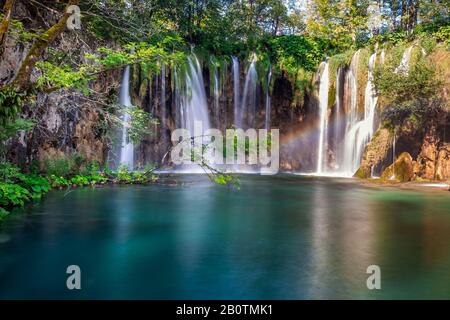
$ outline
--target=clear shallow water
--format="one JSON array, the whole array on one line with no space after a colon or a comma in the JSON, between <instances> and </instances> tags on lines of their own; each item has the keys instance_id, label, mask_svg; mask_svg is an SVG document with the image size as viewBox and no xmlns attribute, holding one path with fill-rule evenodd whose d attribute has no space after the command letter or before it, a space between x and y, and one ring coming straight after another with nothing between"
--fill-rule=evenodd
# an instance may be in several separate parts
<instances>
[{"instance_id":1,"label":"clear shallow water","mask_svg":"<svg viewBox=\"0 0 450 320\"><path fill-rule=\"evenodd\" d=\"M443 192L424 193L364 188L347 179L311 178L285 175L276 177L243 176L241 192L211 184L204 176L180 176L183 185L113 187L75 190L69 193L53 192L40 203L17 211L15 215L0 226L0 298L11 298L216 299L367 299L450 298L450 196ZM66 267L73 264L80 265L82 273L82 290L77 292L66 290ZM366 268L373 264L380 265L382 273L382 291L369 291L366 286Z\"/></svg>"}]
</instances>

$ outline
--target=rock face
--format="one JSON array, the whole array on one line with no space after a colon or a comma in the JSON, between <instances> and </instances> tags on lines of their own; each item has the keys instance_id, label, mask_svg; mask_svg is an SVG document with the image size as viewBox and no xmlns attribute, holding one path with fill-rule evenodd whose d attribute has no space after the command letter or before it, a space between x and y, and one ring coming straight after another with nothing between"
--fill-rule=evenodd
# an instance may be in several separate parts
<instances>
[{"instance_id":1,"label":"rock face","mask_svg":"<svg viewBox=\"0 0 450 320\"><path fill-rule=\"evenodd\" d=\"M414 165L413 160L410 154L406 152L403 152L394 163L386 169L384 171L381 177L382 180L394 180L400 182L408 182L414 180Z\"/></svg>"},{"instance_id":2,"label":"rock face","mask_svg":"<svg viewBox=\"0 0 450 320\"><path fill-rule=\"evenodd\" d=\"M65 156L80 156L87 161L107 162L108 144L102 127L103 115L103 108L109 96L119 86L120 72L115 71L100 76L91 85L92 92L97 92L87 97L79 92L68 90L63 90L50 93L41 93L37 95L35 102L24 106L22 117L36 120L35 126L30 132L21 134L19 138L9 141L7 156L9 160L20 164L26 167L36 162L42 166L46 159L53 159ZM0 59L0 83L5 84L10 82L14 77L29 49L29 45L15 42L9 37L4 55L5 59ZM98 45L95 39L87 37L82 39L79 35L75 35L70 32L67 32L54 43L53 47L66 52L80 52L80 56L84 58L84 53L93 53ZM14 14L15 17L23 17L24 23L32 23L26 27L38 29L43 27L41 18L51 23L56 21L55 17L51 15L34 19L30 22L28 17L33 17L33 6L26 1L17 1ZM32 76L33 80L39 75L35 72ZM79 64L88 63L83 59Z\"/></svg>"},{"instance_id":3,"label":"rock face","mask_svg":"<svg viewBox=\"0 0 450 320\"><path fill-rule=\"evenodd\" d=\"M449 179L450 175L450 144L444 144L446 145L442 146L438 153L438 156L436 164L436 174L435 178L438 180L445 180Z\"/></svg>"},{"instance_id":4,"label":"rock face","mask_svg":"<svg viewBox=\"0 0 450 320\"><path fill-rule=\"evenodd\" d=\"M389 161L390 157L392 159L391 153L393 142L393 134L389 129L383 128L376 132L372 140L368 145L364 154L361 166L356 175L357 177L362 178L368 178L372 177L372 174L382 173L385 169L393 161Z\"/></svg>"},{"instance_id":5,"label":"rock face","mask_svg":"<svg viewBox=\"0 0 450 320\"><path fill-rule=\"evenodd\" d=\"M417 161L419 165L419 174L421 178L429 180L433 180L435 178L436 170L436 161L438 154L438 147L439 141L436 134L436 131L433 127L426 135L419 155Z\"/></svg>"}]
</instances>

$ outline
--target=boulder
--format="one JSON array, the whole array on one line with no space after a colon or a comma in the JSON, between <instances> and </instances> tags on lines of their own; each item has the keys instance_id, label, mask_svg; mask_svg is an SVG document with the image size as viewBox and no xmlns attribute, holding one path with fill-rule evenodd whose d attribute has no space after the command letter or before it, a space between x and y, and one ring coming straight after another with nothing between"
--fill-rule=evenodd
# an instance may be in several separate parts
<instances>
[{"instance_id":1,"label":"boulder","mask_svg":"<svg viewBox=\"0 0 450 320\"><path fill-rule=\"evenodd\" d=\"M414 173L414 163L412 158L410 154L406 152L404 152L397 158L394 164L385 169L381 177L382 180L394 180L398 182L407 182L413 180L415 176Z\"/></svg>"}]
</instances>

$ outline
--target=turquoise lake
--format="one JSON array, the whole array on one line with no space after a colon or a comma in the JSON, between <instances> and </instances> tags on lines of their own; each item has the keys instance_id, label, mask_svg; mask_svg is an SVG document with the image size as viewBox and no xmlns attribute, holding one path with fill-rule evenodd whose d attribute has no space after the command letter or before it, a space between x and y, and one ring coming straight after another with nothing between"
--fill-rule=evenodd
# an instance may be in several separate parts
<instances>
[{"instance_id":1,"label":"turquoise lake","mask_svg":"<svg viewBox=\"0 0 450 320\"><path fill-rule=\"evenodd\" d=\"M241 191L213 184L204 175L186 175L167 178L163 184L144 186L113 186L52 192L40 202L15 211L13 215L0 225L0 299L54 298L59 299L387 299L450 298L450 193L409 191L361 186L351 179L314 178L286 175L271 177L241 176ZM66 287L66 267L77 264L81 269L82 290L69 291ZM366 285L367 269L371 264L381 267L381 290L369 290Z\"/></svg>"}]
</instances>

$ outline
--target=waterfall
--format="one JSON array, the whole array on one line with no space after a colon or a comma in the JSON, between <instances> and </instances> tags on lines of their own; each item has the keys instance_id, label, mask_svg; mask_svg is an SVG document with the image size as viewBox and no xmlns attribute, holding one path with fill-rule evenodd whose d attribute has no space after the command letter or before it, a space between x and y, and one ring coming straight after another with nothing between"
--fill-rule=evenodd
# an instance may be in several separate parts
<instances>
[{"instance_id":1,"label":"waterfall","mask_svg":"<svg viewBox=\"0 0 450 320\"><path fill-rule=\"evenodd\" d=\"M324 154L327 150L327 131L328 105L329 83L329 66L328 62L323 62L321 65L322 72L320 76L319 93L320 124L320 132L318 153L317 172L319 174L323 173L324 169Z\"/></svg>"},{"instance_id":2,"label":"waterfall","mask_svg":"<svg viewBox=\"0 0 450 320\"><path fill-rule=\"evenodd\" d=\"M241 128L242 126L242 122L240 108L240 70L239 61L237 57L233 56L232 58L233 70L233 89L234 111L234 120L236 127Z\"/></svg>"},{"instance_id":3,"label":"waterfall","mask_svg":"<svg viewBox=\"0 0 450 320\"><path fill-rule=\"evenodd\" d=\"M246 125L255 128L256 103L256 93L258 77L257 75L256 66L257 56L254 54L250 65L247 72L244 88L242 101L240 109L240 113L239 118L241 120L240 127L238 122L236 125L237 127L242 128L243 120L246 115Z\"/></svg>"},{"instance_id":4,"label":"waterfall","mask_svg":"<svg viewBox=\"0 0 450 320\"><path fill-rule=\"evenodd\" d=\"M163 62L161 65L161 102L160 100L161 108L160 114L161 120L161 128L163 129L165 128L166 116L166 66Z\"/></svg>"},{"instance_id":5,"label":"waterfall","mask_svg":"<svg viewBox=\"0 0 450 320\"><path fill-rule=\"evenodd\" d=\"M220 96L219 83L220 85L218 68L216 64L214 64L214 86L213 90L214 100L214 106L215 122L216 128L220 128L220 107L219 100Z\"/></svg>"},{"instance_id":6,"label":"waterfall","mask_svg":"<svg viewBox=\"0 0 450 320\"><path fill-rule=\"evenodd\" d=\"M130 114L125 112L123 116L122 140L120 154L120 165L124 165L128 167L128 169L133 170L134 168L134 148L133 143L129 140L128 133L128 128L130 121ZM130 66L127 66L124 71L120 91L119 100L119 104L125 107L132 107L129 84L130 80Z\"/></svg>"},{"instance_id":7,"label":"waterfall","mask_svg":"<svg viewBox=\"0 0 450 320\"><path fill-rule=\"evenodd\" d=\"M334 169L337 170L341 165L343 160L342 157L342 150L341 145L343 138L343 126L343 119L342 115L346 114L344 109L343 111L343 100L342 102L344 88L343 87L342 79L344 79L345 73L345 68L338 68L336 75L336 88L335 101L334 124L334 129L333 133L334 143L334 159L335 157Z\"/></svg>"},{"instance_id":8,"label":"waterfall","mask_svg":"<svg viewBox=\"0 0 450 320\"><path fill-rule=\"evenodd\" d=\"M355 147L356 145L354 129L358 120L358 87L357 78L360 55L360 50L357 50L353 57L348 71L346 77L345 87L346 95L346 100L345 102L347 110L344 143L344 158L341 169L339 170L342 175L352 175L358 169L355 169L356 165L354 160L355 158Z\"/></svg>"},{"instance_id":9,"label":"waterfall","mask_svg":"<svg viewBox=\"0 0 450 320\"><path fill-rule=\"evenodd\" d=\"M352 112L351 119L345 139L345 159L343 169L343 173L346 175L352 175L357 171L360 166L364 149L374 134L374 124L376 108L378 98L375 91L373 80L373 72L375 65L377 53L375 53L369 58L368 73L368 79L365 91L364 119L357 121L357 97L352 98ZM352 77L357 75L355 72ZM353 90L352 95L355 93Z\"/></svg>"},{"instance_id":10,"label":"waterfall","mask_svg":"<svg viewBox=\"0 0 450 320\"><path fill-rule=\"evenodd\" d=\"M271 113L271 104L270 89L270 85L272 78L272 66L270 63L269 68L267 82L266 94L266 98L265 125L265 129L268 130L270 129Z\"/></svg>"},{"instance_id":11,"label":"waterfall","mask_svg":"<svg viewBox=\"0 0 450 320\"><path fill-rule=\"evenodd\" d=\"M403 72L407 75L409 67L409 64L414 46L409 46L411 47L407 48L403 54L400 64L395 70L394 72L396 73Z\"/></svg>"},{"instance_id":12,"label":"waterfall","mask_svg":"<svg viewBox=\"0 0 450 320\"><path fill-rule=\"evenodd\" d=\"M392 153L392 177L391 175L390 180L395 180L395 169L396 151L396 131L394 131L393 144L392 148L393 152Z\"/></svg>"},{"instance_id":13,"label":"waterfall","mask_svg":"<svg viewBox=\"0 0 450 320\"><path fill-rule=\"evenodd\" d=\"M197 57L194 55L188 58L188 64L189 68L186 72L185 83L185 88L186 90L185 95L182 100L182 107L184 114L184 127L190 131L193 136L194 132L194 121L201 121L203 126L203 130L210 129L210 123L208 111L208 107L203 77L201 67Z\"/></svg>"}]
</instances>

